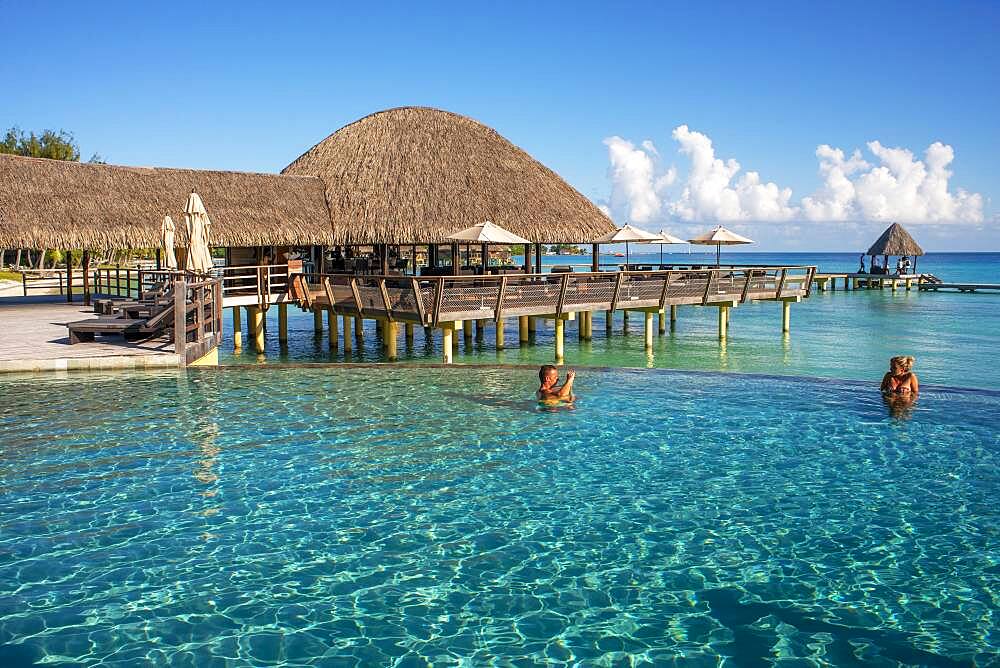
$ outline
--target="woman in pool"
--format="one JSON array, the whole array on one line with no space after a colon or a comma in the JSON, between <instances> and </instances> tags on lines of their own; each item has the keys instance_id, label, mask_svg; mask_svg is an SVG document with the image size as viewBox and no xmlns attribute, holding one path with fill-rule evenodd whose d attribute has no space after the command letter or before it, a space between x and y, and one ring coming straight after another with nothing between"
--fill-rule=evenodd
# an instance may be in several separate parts
<instances>
[{"instance_id":1,"label":"woman in pool","mask_svg":"<svg viewBox=\"0 0 1000 668\"><path fill-rule=\"evenodd\" d=\"M916 374L911 371L915 360L912 356L893 356L890 361L890 371L884 375L881 385L881 392L887 394L916 396L919 391L919 383Z\"/></svg>"},{"instance_id":2,"label":"woman in pool","mask_svg":"<svg viewBox=\"0 0 1000 668\"><path fill-rule=\"evenodd\" d=\"M540 386L537 392L538 401L548 404L565 403L572 403L575 398L571 391L575 377L575 372L571 370L567 373L566 380L561 387L557 387L559 376L557 368L552 365L543 365L539 370L539 376Z\"/></svg>"}]
</instances>

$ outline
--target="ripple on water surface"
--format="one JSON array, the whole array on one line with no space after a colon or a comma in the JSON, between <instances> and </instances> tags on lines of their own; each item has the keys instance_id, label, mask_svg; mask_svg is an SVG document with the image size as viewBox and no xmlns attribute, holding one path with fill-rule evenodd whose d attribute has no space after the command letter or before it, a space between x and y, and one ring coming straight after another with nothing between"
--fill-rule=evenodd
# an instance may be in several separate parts
<instances>
[{"instance_id":1,"label":"ripple on water surface","mask_svg":"<svg viewBox=\"0 0 1000 668\"><path fill-rule=\"evenodd\" d=\"M532 400L532 372L500 369L336 369L322 368L93 376L1 382L6 398L0 429L0 664L15 666L39 661L127 666L148 662L170 665L327 665L540 663L717 665L724 656L744 667L798 660L813 664L967 665L997 661L998 512L998 395L929 390L907 414L889 410L870 389L838 382L664 372L588 371L579 378L576 410L541 412Z\"/></svg>"}]
</instances>

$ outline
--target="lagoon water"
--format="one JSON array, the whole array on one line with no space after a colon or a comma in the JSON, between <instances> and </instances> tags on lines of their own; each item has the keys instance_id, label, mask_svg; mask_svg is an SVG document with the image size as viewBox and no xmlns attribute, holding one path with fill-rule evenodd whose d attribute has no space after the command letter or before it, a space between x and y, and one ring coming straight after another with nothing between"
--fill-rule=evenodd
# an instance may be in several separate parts
<instances>
[{"instance_id":1,"label":"lagoon water","mask_svg":"<svg viewBox=\"0 0 1000 668\"><path fill-rule=\"evenodd\" d=\"M960 665L996 665L1000 622L1000 516L994 499L1000 484L1000 393L925 388L915 407L889 407L869 385L842 381L662 371L586 371L579 376L576 410L539 411L530 371L485 368L252 368L55 378L0 378L5 403L0 429L0 665L208 666L219 665L721 665Z\"/></svg>"},{"instance_id":2,"label":"lagoon water","mask_svg":"<svg viewBox=\"0 0 1000 668\"><path fill-rule=\"evenodd\" d=\"M644 350L641 314L632 314L627 331L620 313L616 315L611 336L606 335L604 313L595 314L592 342L579 342L575 321L566 327L566 361L567 365L684 369L815 376L878 382L891 355L910 354L917 358L916 370L923 382L963 387L1000 388L1000 383L989 359L1000 346L1000 293L923 293L887 290L814 292L812 297L792 307L792 333L782 337L779 307L773 303L745 304L733 310L726 344L717 341L717 314L715 308L681 307L676 330L656 339L651 354ZM222 361L247 364L292 362L377 361L384 359L370 320L363 347L355 346L351 353L331 352L324 336L314 337L312 316L292 310L289 347L282 352L277 341L277 309L270 309L266 358L260 358L246 347L236 355L229 340ZM454 359L459 363L541 364L551 362L553 351L553 322L541 323L535 339L527 346L519 346L516 320L507 323L505 350L496 351L491 323L482 342L460 343ZM919 259L918 268L950 281L1000 283L1000 253L929 254ZM724 253L724 261L770 264L815 264L823 271L852 271L858 267L856 253L801 254ZM402 362L437 362L441 357L439 332L428 339L418 328L413 346L406 347L400 337L399 351ZM714 254L665 254L666 262L714 262ZM589 257L545 256L546 265L589 261ZM631 254L632 262L658 262L659 255Z\"/></svg>"}]
</instances>

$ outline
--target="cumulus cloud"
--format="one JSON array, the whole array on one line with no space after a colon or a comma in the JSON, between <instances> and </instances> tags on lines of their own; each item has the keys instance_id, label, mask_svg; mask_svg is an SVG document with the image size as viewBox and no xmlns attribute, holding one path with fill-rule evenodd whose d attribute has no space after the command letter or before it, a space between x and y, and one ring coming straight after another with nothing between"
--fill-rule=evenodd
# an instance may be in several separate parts
<instances>
[{"instance_id":1,"label":"cumulus cloud","mask_svg":"<svg viewBox=\"0 0 1000 668\"><path fill-rule=\"evenodd\" d=\"M789 205L792 192L790 188L782 188L771 182L763 183L757 172L749 171L736 178L741 169L741 164L734 159L723 160L716 157L712 141L707 135L691 130L685 124L674 129L672 137L679 143L679 151L691 160L691 169L679 198L670 204L670 210L679 219L687 221L721 221L726 222L743 220L780 221L791 219L797 212L797 208Z\"/></svg>"},{"instance_id":2,"label":"cumulus cloud","mask_svg":"<svg viewBox=\"0 0 1000 668\"><path fill-rule=\"evenodd\" d=\"M884 147L879 141L870 141L866 146L880 164L873 166L862 160L859 151L855 151L850 160L844 160L842 151L823 145L817 149L824 186L811 197L802 198L805 217L817 221L858 219L873 221L895 221L915 223L983 222L983 196L958 188L953 194L948 187L952 172L947 168L954 160L954 148L939 142L932 143L926 150L921 161L908 149ZM854 172L860 172L855 178L849 178Z\"/></svg>"},{"instance_id":3,"label":"cumulus cloud","mask_svg":"<svg viewBox=\"0 0 1000 668\"><path fill-rule=\"evenodd\" d=\"M876 140L866 144L875 165L866 160L859 149L848 155L843 150L823 143L816 150L822 186L797 204L792 202L792 189L762 179L757 171L743 171L738 160L718 158L709 136L681 125L671 133L678 146L678 154L691 162L686 176L680 179L676 167L661 168L658 148L648 139L637 145L616 135L604 141L609 153L611 190L606 212L617 219L639 224L671 221L682 222L778 222L791 220L876 222L895 221L914 223L983 223L983 196L949 185L952 173L949 168L955 158L952 147L936 141L924 153L922 161L907 149L886 147Z\"/></svg>"}]
</instances>

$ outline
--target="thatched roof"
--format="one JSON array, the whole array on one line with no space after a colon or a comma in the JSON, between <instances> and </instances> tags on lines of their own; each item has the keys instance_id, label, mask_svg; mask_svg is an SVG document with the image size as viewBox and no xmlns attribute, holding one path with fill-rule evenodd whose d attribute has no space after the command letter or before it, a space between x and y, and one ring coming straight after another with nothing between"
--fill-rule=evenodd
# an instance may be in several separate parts
<instances>
[{"instance_id":1,"label":"thatched roof","mask_svg":"<svg viewBox=\"0 0 1000 668\"><path fill-rule=\"evenodd\" d=\"M29 158L0 154L0 248L134 248L159 246L161 219L169 213L178 224L178 244L184 243L182 209L192 188L202 196L213 223L212 245L239 246L329 244L332 240L329 214L324 200L323 183L316 178L219 171L126 167Z\"/></svg>"},{"instance_id":2,"label":"thatched roof","mask_svg":"<svg viewBox=\"0 0 1000 668\"><path fill-rule=\"evenodd\" d=\"M924 252L907 231L898 223L893 223L868 250L867 254L875 256L883 255L894 256L922 256Z\"/></svg>"},{"instance_id":3,"label":"thatched roof","mask_svg":"<svg viewBox=\"0 0 1000 668\"><path fill-rule=\"evenodd\" d=\"M408 107L378 112L347 125L309 150L285 169L282 174L319 176L326 184L326 194L336 243L409 243L447 242L446 236L487 219L532 242L550 243L588 241L614 230L614 225L596 206L549 169L491 129L467 117L435 109Z\"/></svg>"}]
</instances>

